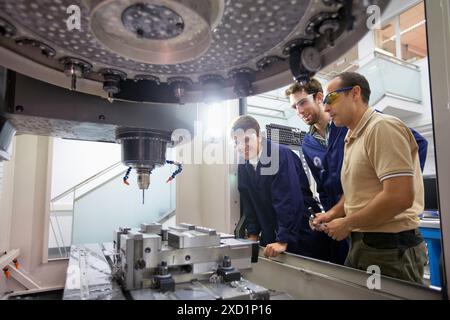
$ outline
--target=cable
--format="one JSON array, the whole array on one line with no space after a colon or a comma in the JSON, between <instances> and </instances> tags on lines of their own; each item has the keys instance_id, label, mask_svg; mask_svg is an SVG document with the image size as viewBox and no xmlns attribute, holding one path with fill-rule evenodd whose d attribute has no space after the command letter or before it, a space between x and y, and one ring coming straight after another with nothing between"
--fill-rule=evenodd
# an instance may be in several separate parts
<instances>
[{"instance_id":1,"label":"cable","mask_svg":"<svg viewBox=\"0 0 450 320\"><path fill-rule=\"evenodd\" d=\"M177 166L177 170L174 171L171 176L167 179L166 183L167 183L173 180L176 176L177 175L182 172L182 164L174 161L168 160L166 160L166 163L169 164L173 164Z\"/></svg>"},{"instance_id":2,"label":"cable","mask_svg":"<svg viewBox=\"0 0 450 320\"><path fill-rule=\"evenodd\" d=\"M123 176L123 180L124 184L129 185L129 182L127 181L129 177L129 175L132 169L132 167L129 167L124 177Z\"/></svg>"}]
</instances>

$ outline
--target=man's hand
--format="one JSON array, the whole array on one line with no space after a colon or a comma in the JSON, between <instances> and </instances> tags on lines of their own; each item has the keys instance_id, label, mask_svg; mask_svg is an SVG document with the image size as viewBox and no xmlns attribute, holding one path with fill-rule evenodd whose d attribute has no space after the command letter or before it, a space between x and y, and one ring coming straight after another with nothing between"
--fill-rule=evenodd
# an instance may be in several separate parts
<instances>
[{"instance_id":1,"label":"man's hand","mask_svg":"<svg viewBox=\"0 0 450 320\"><path fill-rule=\"evenodd\" d=\"M327 213L317 213L315 218L311 221L310 222L310 228L316 231L324 231L324 227L323 224L331 221L331 217L330 216L327 211Z\"/></svg>"},{"instance_id":2,"label":"man's hand","mask_svg":"<svg viewBox=\"0 0 450 320\"><path fill-rule=\"evenodd\" d=\"M258 240L258 235L249 235L248 238L248 240L254 241L258 241L259 239Z\"/></svg>"},{"instance_id":3,"label":"man's hand","mask_svg":"<svg viewBox=\"0 0 450 320\"><path fill-rule=\"evenodd\" d=\"M346 218L339 218L324 224L324 230L328 235L329 236L335 240L340 241L347 238L351 232L352 230L350 226L349 227L348 219Z\"/></svg>"},{"instance_id":4,"label":"man's hand","mask_svg":"<svg viewBox=\"0 0 450 320\"><path fill-rule=\"evenodd\" d=\"M279 254L287 250L287 243L276 242L274 243L268 244L265 248L264 252L264 256L267 257L275 257Z\"/></svg>"}]
</instances>

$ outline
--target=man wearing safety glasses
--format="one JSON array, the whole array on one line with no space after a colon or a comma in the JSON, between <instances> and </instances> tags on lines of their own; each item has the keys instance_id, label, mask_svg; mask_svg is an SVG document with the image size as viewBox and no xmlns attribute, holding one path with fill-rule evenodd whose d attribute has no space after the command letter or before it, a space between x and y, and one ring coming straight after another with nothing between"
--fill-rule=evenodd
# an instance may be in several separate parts
<instances>
[{"instance_id":1,"label":"man wearing safety glasses","mask_svg":"<svg viewBox=\"0 0 450 320\"><path fill-rule=\"evenodd\" d=\"M336 126L349 128L345 138L344 156L341 173L343 195L338 203L325 213L318 215L312 223L337 241L351 236L351 247L345 265L364 270L373 265L378 266L383 275L419 283L423 283L423 272L427 254L425 244L418 228L419 224L418 215L422 213L424 206L424 190L417 143L410 129L398 118L376 112L368 106L371 91L368 81L361 75L349 72L341 74L331 80L327 87L328 93L324 100L325 109Z\"/></svg>"},{"instance_id":2,"label":"man wearing safety glasses","mask_svg":"<svg viewBox=\"0 0 450 320\"><path fill-rule=\"evenodd\" d=\"M319 81L312 79L309 82L303 85L296 83L291 86L286 90L285 95L290 101L292 107L300 118L310 127L309 133L305 137L301 147L307 163L316 182L320 201L323 207L326 211L332 208L339 200L342 194L342 189L340 181L340 173L342 164L344 145L344 138L347 132L346 128L338 128L331 121L328 113L324 111L322 101L324 96L322 87ZM349 246L346 240L339 241L335 241L330 238L329 247L330 262L339 264L343 264L347 256Z\"/></svg>"},{"instance_id":3,"label":"man wearing safety glasses","mask_svg":"<svg viewBox=\"0 0 450 320\"><path fill-rule=\"evenodd\" d=\"M256 241L260 240L260 245L265 247L264 254L269 257L274 257L285 251L322 260L328 260L327 244L330 238L324 233L312 230L309 226L309 206L317 212L320 208L313 198L306 175L304 171L299 157L289 149L265 139L261 136L259 123L252 116L244 115L235 120L231 129L231 135L237 152L243 160L238 167L238 185L243 211L246 218L246 230L249 238Z\"/></svg>"},{"instance_id":4,"label":"man wearing safety glasses","mask_svg":"<svg viewBox=\"0 0 450 320\"><path fill-rule=\"evenodd\" d=\"M305 137L302 146L302 150L311 172L315 179L320 199L325 211L329 210L338 203L343 193L340 178L344 152L345 137L348 130L346 127L338 127L331 121L330 114L325 112L323 102L324 98L322 86L316 79L311 79L311 81L303 85L296 83L289 87L285 93L289 99L293 109L295 109L298 115L306 124L310 126L310 131ZM348 251L348 245L346 240L330 242L330 261L339 264L344 264ZM419 146L419 155L422 171L425 163L427 151L427 141L418 133L412 129L411 130ZM348 91L348 88L342 88L327 95L326 102L329 103L336 101L339 95Z\"/></svg>"}]
</instances>

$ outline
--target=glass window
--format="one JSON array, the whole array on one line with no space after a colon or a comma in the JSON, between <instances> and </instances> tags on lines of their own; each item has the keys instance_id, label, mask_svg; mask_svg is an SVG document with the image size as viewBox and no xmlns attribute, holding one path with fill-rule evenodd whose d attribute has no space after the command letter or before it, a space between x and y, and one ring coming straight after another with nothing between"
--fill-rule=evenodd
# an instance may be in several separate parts
<instances>
[{"instance_id":1,"label":"glass window","mask_svg":"<svg viewBox=\"0 0 450 320\"><path fill-rule=\"evenodd\" d=\"M379 30L375 34L375 41L377 49L388 55L391 55L409 62L414 62L427 56L426 29L425 23L426 24L424 8L424 3L422 2L417 5L409 9L397 16L387 23ZM400 41L397 41L397 35L400 35Z\"/></svg>"},{"instance_id":2,"label":"glass window","mask_svg":"<svg viewBox=\"0 0 450 320\"><path fill-rule=\"evenodd\" d=\"M376 39L376 47L384 53L388 55L396 56L396 44L395 40L396 36L396 31L393 23L388 23L375 33Z\"/></svg>"},{"instance_id":3,"label":"glass window","mask_svg":"<svg viewBox=\"0 0 450 320\"><path fill-rule=\"evenodd\" d=\"M423 2L410 9L400 15L401 42L402 58L407 61L413 62L411 61L419 60L427 56L426 28L425 21L424 3Z\"/></svg>"}]
</instances>

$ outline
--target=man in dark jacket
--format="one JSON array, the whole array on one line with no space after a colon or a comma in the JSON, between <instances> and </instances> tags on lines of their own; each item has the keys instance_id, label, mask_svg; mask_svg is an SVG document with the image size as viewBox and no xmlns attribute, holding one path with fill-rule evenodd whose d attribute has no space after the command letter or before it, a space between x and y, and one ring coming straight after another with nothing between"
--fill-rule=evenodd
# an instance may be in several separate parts
<instances>
[{"instance_id":1,"label":"man in dark jacket","mask_svg":"<svg viewBox=\"0 0 450 320\"><path fill-rule=\"evenodd\" d=\"M311 230L309 226L309 206L315 211L319 210L317 202L313 199L308 180L302 166L300 159L294 152L287 148L262 138L258 122L250 116L241 116L234 123L232 127L232 136L235 142L235 147L245 161L238 166L238 185L244 212L248 237L253 240L260 240L260 245L265 247L264 255L273 257L285 251L318 259L329 260L327 248L331 239L321 232Z\"/></svg>"}]
</instances>

